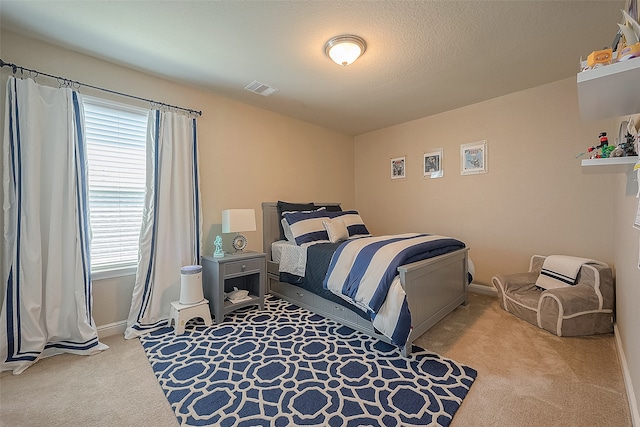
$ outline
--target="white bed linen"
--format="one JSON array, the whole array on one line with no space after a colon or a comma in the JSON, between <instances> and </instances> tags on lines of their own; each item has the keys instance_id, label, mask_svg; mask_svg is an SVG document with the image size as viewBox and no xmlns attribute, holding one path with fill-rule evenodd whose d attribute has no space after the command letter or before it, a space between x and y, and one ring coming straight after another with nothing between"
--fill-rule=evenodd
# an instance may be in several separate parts
<instances>
[{"instance_id":1,"label":"white bed linen","mask_svg":"<svg viewBox=\"0 0 640 427\"><path fill-rule=\"evenodd\" d=\"M284 272L303 277L305 276L306 267L307 251L306 249L308 245L300 246L297 245L293 242L282 240L273 242L271 246L272 260L279 264L279 272Z\"/></svg>"},{"instance_id":2,"label":"white bed linen","mask_svg":"<svg viewBox=\"0 0 640 427\"><path fill-rule=\"evenodd\" d=\"M280 263L281 257L282 246L285 245L290 245L291 243L285 240L278 240L280 241L276 241L271 244L271 260L276 263Z\"/></svg>"}]
</instances>

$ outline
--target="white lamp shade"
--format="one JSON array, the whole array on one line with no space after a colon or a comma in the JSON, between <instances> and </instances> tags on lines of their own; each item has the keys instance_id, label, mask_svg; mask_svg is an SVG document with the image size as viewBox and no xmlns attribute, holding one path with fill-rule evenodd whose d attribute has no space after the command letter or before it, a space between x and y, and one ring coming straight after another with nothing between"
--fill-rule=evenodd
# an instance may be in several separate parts
<instances>
[{"instance_id":1,"label":"white lamp shade","mask_svg":"<svg viewBox=\"0 0 640 427\"><path fill-rule=\"evenodd\" d=\"M255 213L255 209L230 209L222 211L222 232L227 233L249 231L256 231Z\"/></svg>"}]
</instances>

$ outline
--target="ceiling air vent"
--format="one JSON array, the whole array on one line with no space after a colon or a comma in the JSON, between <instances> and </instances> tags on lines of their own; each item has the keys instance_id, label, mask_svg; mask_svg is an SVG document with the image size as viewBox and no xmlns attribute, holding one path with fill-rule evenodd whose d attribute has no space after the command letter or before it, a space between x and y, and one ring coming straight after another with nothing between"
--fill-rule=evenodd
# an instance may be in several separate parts
<instances>
[{"instance_id":1,"label":"ceiling air vent","mask_svg":"<svg viewBox=\"0 0 640 427\"><path fill-rule=\"evenodd\" d=\"M245 87L244 89L258 94L264 96L269 96L278 91L278 89L269 86L254 80L254 81Z\"/></svg>"}]
</instances>

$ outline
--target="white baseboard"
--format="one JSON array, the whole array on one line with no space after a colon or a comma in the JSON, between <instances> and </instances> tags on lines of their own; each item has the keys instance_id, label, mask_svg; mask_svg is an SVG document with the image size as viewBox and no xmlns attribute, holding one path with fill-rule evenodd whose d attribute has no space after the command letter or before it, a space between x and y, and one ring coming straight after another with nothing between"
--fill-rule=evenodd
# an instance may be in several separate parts
<instances>
[{"instance_id":1,"label":"white baseboard","mask_svg":"<svg viewBox=\"0 0 640 427\"><path fill-rule=\"evenodd\" d=\"M490 295L496 297L498 296L497 290L492 286L487 286L474 283L472 283L468 285L468 287L470 292L478 293L483 294Z\"/></svg>"},{"instance_id":2,"label":"white baseboard","mask_svg":"<svg viewBox=\"0 0 640 427\"><path fill-rule=\"evenodd\" d=\"M619 336L619 331L616 323L614 323L614 335L619 357L623 373L623 377L625 385L631 416L633 427L640 427L640 415L639 410L628 367L626 359Z\"/></svg>"},{"instance_id":3,"label":"white baseboard","mask_svg":"<svg viewBox=\"0 0 640 427\"><path fill-rule=\"evenodd\" d=\"M118 334L124 334L127 326L127 322L125 319L124 321L116 322L100 326L97 329L99 339Z\"/></svg>"}]
</instances>

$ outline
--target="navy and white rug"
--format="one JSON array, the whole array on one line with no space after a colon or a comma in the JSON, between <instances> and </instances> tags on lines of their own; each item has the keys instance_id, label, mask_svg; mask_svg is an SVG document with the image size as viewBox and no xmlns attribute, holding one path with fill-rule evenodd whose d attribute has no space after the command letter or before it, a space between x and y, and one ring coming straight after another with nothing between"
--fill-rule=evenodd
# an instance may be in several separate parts
<instances>
[{"instance_id":1,"label":"navy and white rug","mask_svg":"<svg viewBox=\"0 0 640 427\"><path fill-rule=\"evenodd\" d=\"M155 374L181 425L196 426L370 426L448 425L476 377L477 372L473 369L416 347L410 358L403 358L396 348L281 300L268 295L264 311L251 309L230 314L222 325L198 326L177 337L169 327L140 338Z\"/></svg>"}]
</instances>

